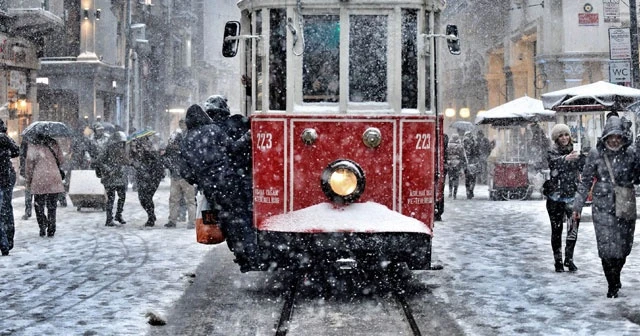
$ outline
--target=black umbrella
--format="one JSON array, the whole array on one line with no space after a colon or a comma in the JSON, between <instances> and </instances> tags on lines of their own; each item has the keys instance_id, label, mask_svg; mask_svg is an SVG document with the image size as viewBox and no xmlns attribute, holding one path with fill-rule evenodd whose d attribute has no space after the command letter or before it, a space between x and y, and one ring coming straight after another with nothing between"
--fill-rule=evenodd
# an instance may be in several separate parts
<instances>
[{"instance_id":1,"label":"black umbrella","mask_svg":"<svg viewBox=\"0 0 640 336\"><path fill-rule=\"evenodd\" d=\"M115 127L112 123L108 122L100 122L100 123L104 128L105 133L114 134L115 132Z\"/></svg>"},{"instance_id":2,"label":"black umbrella","mask_svg":"<svg viewBox=\"0 0 640 336\"><path fill-rule=\"evenodd\" d=\"M460 131L472 131L476 128L474 124L468 121L456 121L451 124L450 124L449 128L454 129Z\"/></svg>"},{"instance_id":3,"label":"black umbrella","mask_svg":"<svg viewBox=\"0 0 640 336\"><path fill-rule=\"evenodd\" d=\"M28 126L23 130L22 135L24 139L30 140L34 139L38 135L42 135L47 136L52 138L59 137L69 137L73 136L73 131L65 124L61 122L49 121L35 121Z\"/></svg>"}]
</instances>

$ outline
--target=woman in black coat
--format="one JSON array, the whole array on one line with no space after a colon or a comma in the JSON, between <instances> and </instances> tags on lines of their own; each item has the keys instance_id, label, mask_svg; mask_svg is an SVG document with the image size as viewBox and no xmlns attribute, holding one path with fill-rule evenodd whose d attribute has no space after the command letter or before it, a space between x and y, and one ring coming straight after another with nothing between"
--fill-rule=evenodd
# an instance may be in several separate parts
<instances>
[{"instance_id":1,"label":"woman in black coat","mask_svg":"<svg viewBox=\"0 0 640 336\"><path fill-rule=\"evenodd\" d=\"M564 272L566 266L572 273L578 270L573 261L574 249L576 244L578 231L578 221L569 222L572 214L572 207L580 173L585 161L584 155L574 150L569 127L564 124L556 124L553 128L551 134L553 146L547 153L547 160L550 171L550 182L553 187L552 192L547 197L546 208L551 222L551 245L554 256L555 272ZM563 223L566 216L568 223L566 241L564 265L562 257L562 241Z\"/></svg>"},{"instance_id":2,"label":"woman in black coat","mask_svg":"<svg viewBox=\"0 0 640 336\"><path fill-rule=\"evenodd\" d=\"M11 159L19 156L19 148L13 140L6 133L7 129L3 121L0 118L0 250L3 255L8 255L10 250L13 248L13 244L15 229L12 204L12 196L13 190L16 180L16 174L12 164Z\"/></svg>"},{"instance_id":3,"label":"woman in black coat","mask_svg":"<svg viewBox=\"0 0 640 336\"><path fill-rule=\"evenodd\" d=\"M138 198L142 207L147 213L148 219L144 226L150 227L154 226L156 221L155 210L155 206L153 201L153 197L158 188L161 181L165 176L164 166L159 152L155 150L149 135L137 139L132 142L131 151L131 161L135 170L135 175L137 183Z\"/></svg>"},{"instance_id":4,"label":"woman in black coat","mask_svg":"<svg viewBox=\"0 0 640 336\"><path fill-rule=\"evenodd\" d=\"M594 178L592 212L593 220L597 243L598 252L608 284L607 298L614 298L618 296L618 292L621 287L620 274L633 245L636 218L635 209L635 204L632 204L632 218L622 218L616 215L616 204L614 186L631 188L631 193L639 172L639 165L635 149L631 145L629 135L620 118L614 116L609 118L604 128L602 136L596 147L590 151L585 164L573 207L573 218L578 220ZM607 166L607 160L611 169Z\"/></svg>"}]
</instances>

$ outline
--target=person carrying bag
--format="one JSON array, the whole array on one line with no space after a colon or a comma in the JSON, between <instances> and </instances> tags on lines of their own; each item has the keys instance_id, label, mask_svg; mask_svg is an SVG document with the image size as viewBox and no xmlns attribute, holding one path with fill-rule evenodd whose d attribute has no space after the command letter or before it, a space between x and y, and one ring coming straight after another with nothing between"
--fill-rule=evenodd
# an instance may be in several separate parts
<instances>
[{"instance_id":1,"label":"person carrying bag","mask_svg":"<svg viewBox=\"0 0 640 336\"><path fill-rule=\"evenodd\" d=\"M582 209L584 205L593 180L596 179L593 189L592 215L596 238L598 251L608 285L607 298L616 298L621 287L621 271L633 247L636 216L635 197L633 185L637 182L640 171L640 164L635 152L638 149L631 146L632 142L624 122L616 116L612 116L607 120L600 140L595 148L591 150L587 158L573 206L573 220L579 220Z\"/></svg>"}]
</instances>

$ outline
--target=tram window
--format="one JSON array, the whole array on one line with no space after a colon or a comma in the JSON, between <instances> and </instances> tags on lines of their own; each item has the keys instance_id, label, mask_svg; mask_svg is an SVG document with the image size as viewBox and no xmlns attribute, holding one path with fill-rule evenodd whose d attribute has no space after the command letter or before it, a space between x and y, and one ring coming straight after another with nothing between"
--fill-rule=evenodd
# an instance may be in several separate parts
<instances>
[{"instance_id":1,"label":"tram window","mask_svg":"<svg viewBox=\"0 0 640 336\"><path fill-rule=\"evenodd\" d=\"M339 66L340 28L338 15L309 15L304 17L304 34L305 40L303 58L303 102L339 102Z\"/></svg>"},{"instance_id":2,"label":"tram window","mask_svg":"<svg viewBox=\"0 0 640 336\"><path fill-rule=\"evenodd\" d=\"M427 109L431 109L431 103L432 99L431 94L431 76L432 76L429 59L426 60L425 69L425 105ZM425 20L425 27L430 27L430 15L427 13L424 18ZM433 32L427 31L428 34L432 33ZM437 39L436 41L436 46L437 44Z\"/></svg>"},{"instance_id":3,"label":"tram window","mask_svg":"<svg viewBox=\"0 0 640 336\"><path fill-rule=\"evenodd\" d=\"M388 35L387 24L387 16L383 15L350 15L349 76L349 90L350 94L349 99L353 102L385 102L387 99L387 39Z\"/></svg>"},{"instance_id":4,"label":"tram window","mask_svg":"<svg viewBox=\"0 0 640 336\"><path fill-rule=\"evenodd\" d=\"M418 85L417 70L417 20L418 10L403 10L402 13L402 108L417 108Z\"/></svg>"},{"instance_id":5,"label":"tram window","mask_svg":"<svg viewBox=\"0 0 640 336\"><path fill-rule=\"evenodd\" d=\"M263 56L261 56L260 46L259 43L256 52L256 60L255 64L256 68L256 81L255 79L256 87L256 111L263 111L262 97L263 98L262 90L263 86L262 75L263 77L262 64L262 60ZM262 10L257 10L255 16L256 18L255 35L262 35Z\"/></svg>"},{"instance_id":6,"label":"tram window","mask_svg":"<svg viewBox=\"0 0 640 336\"><path fill-rule=\"evenodd\" d=\"M270 12L270 41L269 64L269 104L270 110L286 110L286 18L286 13L285 9L272 9Z\"/></svg>"}]
</instances>

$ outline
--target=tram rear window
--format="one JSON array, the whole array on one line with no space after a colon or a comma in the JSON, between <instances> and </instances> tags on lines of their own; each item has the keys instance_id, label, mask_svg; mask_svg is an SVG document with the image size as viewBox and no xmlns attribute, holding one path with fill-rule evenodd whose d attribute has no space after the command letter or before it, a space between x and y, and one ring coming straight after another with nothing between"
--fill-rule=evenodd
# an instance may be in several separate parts
<instances>
[{"instance_id":1,"label":"tram rear window","mask_svg":"<svg viewBox=\"0 0 640 336\"><path fill-rule=\"evenodd\" d=\"M339 102L339 70L340 24L338 15L308 15L304 17L304 34L305 40L303 58L303 102Z\"/></svg>"}]
</instances>

